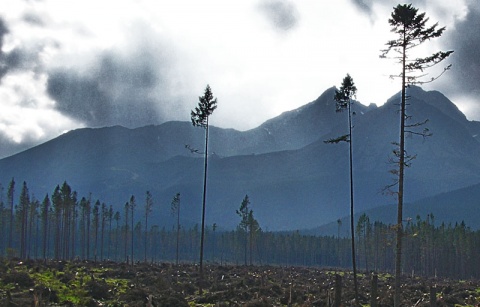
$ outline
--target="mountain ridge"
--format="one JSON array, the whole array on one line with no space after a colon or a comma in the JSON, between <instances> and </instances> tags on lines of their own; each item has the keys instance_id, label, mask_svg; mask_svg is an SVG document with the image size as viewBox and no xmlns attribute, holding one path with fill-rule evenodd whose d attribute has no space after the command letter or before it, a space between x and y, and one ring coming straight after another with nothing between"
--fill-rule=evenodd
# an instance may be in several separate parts
<instances>
[{"instance_id":1,"label":"mountain ridge","mask_svg":"<svg viewBox=\"0 0 480 307\"><path fill-rule=\"evenodd\" d=\"M276 230L304 229L324 224L344 216L349 207L347 144L325 144L324 140L344 134L347 129L346 112L336 113L333 98L333 88L329 88L313 102L267 121L258 127L244 132L211 127L209 170L207 197L207 223L216 223L223 227L232 228L237 224L235 212L244 196L249 194L257 220L267 229ZM122 205L133 193L139 200L148 189L162 208L158 215L168 220L168 204L176 193L181 192L183 201L189 209L183 218L195 223L200 215L201 194L203 175L203 156L190 153L184 145L203 149L204 131L186 122L168 122L157 126L153 125L131 129L118 126L102 128L86 128L73 131L19 154L0 160L0 181L5 187L13 176L18 181L26 180L35 196L51 193L56 185L66 181L82 196L89 194L111 204L121 212ZM438 92L426 92L417 87L410 89L409 111L414 120L422 121L429 118L427 125L434 133L429 139L413 138L407 140L407 150L419 154L406 173L406 200L411 202L480 183L480 159L476 156L480 149L480 144L468 129L469 121L448 104L452 102ZM381 189L393 181L388 171L393 167L387 162L394 147L391 143L398 138L396 94L380 107L366 107L358 103L353 132L355 193L357 210L368 210L391 203L392 199L382 194ZM435 105L436 99L445 99L441 102Z\"/></svg>"}]
</instances>

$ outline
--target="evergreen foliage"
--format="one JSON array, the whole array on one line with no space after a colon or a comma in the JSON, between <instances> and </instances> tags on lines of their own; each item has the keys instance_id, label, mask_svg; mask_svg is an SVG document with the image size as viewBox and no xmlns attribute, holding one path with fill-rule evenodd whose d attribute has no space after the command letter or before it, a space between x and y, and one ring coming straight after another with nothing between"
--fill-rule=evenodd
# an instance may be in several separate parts
<instances>
[{"instance_id":1,"label":"evergreen foliage","mask_svg":"<svg viewBox=\"0 0 480 307\"><path fill-rule=\"evenodd\" d=\"M348 127L349 133L334 139L327 140L326 143L338 143L344 141L349 143L349 158L350 192L350 231L352 239L351 238L352 261L354 284L355 301L358 303L358 288L356 262L355 232L354 229L354 191L353 168L353 149L352 132L353 128L352 119L353 114L351 105L356 94L357 90L352 78L348 73L343 80L340 89L335 91L334 99L336 102L336 111L340 112L347 109L348 115Z\"/></svg>"},{"instance_id":2,"label":"evergreen foliage","mask_svg":"<svg viewBox=\"0 0 480 307\"><path fill-rule=\"evenodd\" d=\"M391 172L398 177L393 184L386 188L390 189L396 185L399 189L393 193L397 196L397 206L396 245L395 294L394 305L399 307L400 301L400 289L402 266L403 207L404 191L404 173L405 169L415 157L407 154L405 147L405 133L429 136L428 128L421 132L415 131L415 128L423 125L426 121L418 123L408 124L406 123L410 116L406 113L407 99L406 90L409 85L416 84L422 84L434 81L446 71L450 69L450 65L446 66L440 74L426 80L427 73L424 71L440 63L453 53L453 51L439 51L429 56L412 58L411 51L425 42L440 37L443 33L446 27L438 28L438 23L428 27L427 23L429 20L424 13L418 13L418 9L414 8L411 4L398 5L394 8L388 21L391 27L391 31L397 35L397 39L386 42L387 48L382 51L381 57L385 57L392 52L397 56L396 58L401 66L401 73L391 77L399 77L402 81L400 112L400 131L398 143L393 143L398 147L393 151L397 159L396 164L399 167Z\"/></svg>"},{"instance_id":3,"label":"evergreen foliage","mask_svg":"<svg viewBox=\"0 0 480 307\"><path fill-rule=\"evenodd\" d=\"M200 278L204 277L203 276L203 266L204 250L205 228L206 201L207 183L208 157L208 148L209 126L209 117L217 107L217 100L214 96L209 85L207 85L203 96L200 96L198 106L194 108L196 109L191 111L191 119L193 126L197 126L205 128L205 140L204 163L203 197L202 200L201 238L200 247Z\"/></svg>"}]
</instances>

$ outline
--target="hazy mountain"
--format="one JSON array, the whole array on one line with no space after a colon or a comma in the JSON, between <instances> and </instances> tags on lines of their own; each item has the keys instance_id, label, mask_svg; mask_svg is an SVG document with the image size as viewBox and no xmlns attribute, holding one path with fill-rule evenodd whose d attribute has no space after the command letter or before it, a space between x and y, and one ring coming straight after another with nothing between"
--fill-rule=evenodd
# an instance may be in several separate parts
<instances>
[{"instance_id":1,"label":"hazy mountain","mask_svg":"<svg viewBox=\"0 0 480 307\"><path fill-rule=\"evenodd\" d=\"M435 225L438 226L442 223L454 225L463 221L467 226L477 230L480 229L478 207L480 196L480 184L440 194L430 197L418 200L412 203L404 203L404 216L406 221L410 220L414 223L419 216L423 221L429 215L434 217ZM368 216L371 222L380 221L387 224L396 224L396 204L393 203L388 205L382 206L356 213L356 221L360 215L364 213ZM331 235L336 236L338 233L338 221L333 221L317 228L303 230L302 233L320 235ZM350 232L349 225L349 216L341 217L340 236L348 236Z\"/></svg>"},{"instance_id":2,"label":"hazy mountain","mask_svg":"<svg viewBox=\"0 0 480 307\"><path fill-rule=\"evenodd\" d=\"M266 122L257 128L243 132L212 127L210 152L214 153L209 160L207 207L207 223L233 228L239 222L235 212L245 195L249 195L255 215L264 229L299 229L312 228L349 214L348 173L348 144L324 144L324 140L345 134L347 129L345 113L336 113L332 87L314 101L298 109L283 114ZM171 200L177 191L181 193L184 219L199 222L203 176L203 156L191 153L185 148L185 144L203 151L204 130L185 122L170 122L162 125L130 129L119 127L75 130L36 147L0 161L0 181L5 187L13 176L17 182L26 180L32 192L42 197L65 180L82 196L92 192L93 197L112 204L119 210L132 194L136 195L140 217L144 193L148 190L152 192L161 219L168 220ZM410 101L408 112L414 123L429 119L427 126L434 135L425 139L415 136L407 139L407 152L418 155L406 172L406 200L412 202L427 197L480 183L480 144L473 136L472 125L450 101L438 92L426 92L416 87L409 89ZM388 163L394 146L390 144L398 139L398 93L380 108L368 108L356 103L353 138L356 211L367 210L394 202L393 197L382 194L381 190L394 179L387 171L395 166Z\"/></svg>"}]
</instances>

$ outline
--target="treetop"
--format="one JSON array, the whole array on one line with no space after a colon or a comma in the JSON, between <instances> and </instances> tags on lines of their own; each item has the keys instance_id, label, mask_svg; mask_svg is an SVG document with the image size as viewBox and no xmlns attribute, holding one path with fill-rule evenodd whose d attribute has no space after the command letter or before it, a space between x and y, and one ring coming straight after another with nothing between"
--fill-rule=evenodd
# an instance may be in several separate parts
<instances>
[{"instance_id":1,"label":"treetop","mask_svg":"<svg viewBox=\"0 0 480 307\"><path fill-rule=\"evenodd\" d=\"M217 99L213 97L213 94L209 85L207 85L203 96L200 96L199 99L198 107L191 111L191 120L193 125L203 127L205 129L208 123L208 118L213 112L217 107Z\"/></svg>"}]
</instances>

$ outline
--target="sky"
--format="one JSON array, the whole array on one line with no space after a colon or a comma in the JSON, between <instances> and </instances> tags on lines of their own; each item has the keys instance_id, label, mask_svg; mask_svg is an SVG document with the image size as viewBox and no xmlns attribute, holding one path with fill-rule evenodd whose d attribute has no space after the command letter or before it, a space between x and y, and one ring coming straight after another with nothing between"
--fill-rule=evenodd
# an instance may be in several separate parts
<instances>
[{"instance_id":1,"label":"sky","mask_svg":"<svg viewBox=\"0 0 480 307\"><path fill-rule=\"evenodd\" d=\"M211 86L214 95L218 100L218 107L210 119L211 125L242 130L251 129L283 112L297 108L314 100L330 87L339 85L348 72L358 88L357 99L365 105L372 103L380 105L401 89L399 80L390 78L391 74L398 74L400 67L393 59L382 59L378 57L388 40L396 39L387 21L398 2L389 0L341 0L329 1L307 0L187 0L1 0L0 10L0 157L4 157L54 138L71 129L120 125L131 128L173 120L190 121L190 110L195 107L207 84ZM430 25L437 21L446 28L443 37L425 43L418 52L424 56L439 50L455 50L445 64L452 64L452 69L435 82L425 86L425 90L439 90L454 102L472 120L480 120L480 55L480 3L476 0L411 0L412 4L431 18Z\"/></svg>"}]
</instances>

